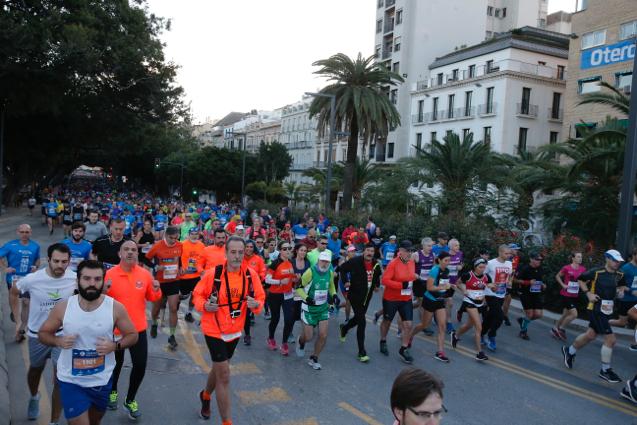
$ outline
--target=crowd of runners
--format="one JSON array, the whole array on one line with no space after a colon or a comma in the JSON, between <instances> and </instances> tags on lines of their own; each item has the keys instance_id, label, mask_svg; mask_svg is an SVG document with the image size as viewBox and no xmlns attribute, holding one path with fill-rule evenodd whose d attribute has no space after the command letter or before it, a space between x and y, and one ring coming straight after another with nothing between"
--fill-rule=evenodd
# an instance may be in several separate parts
<instances>
[{"instance_id":1,"label":"crowd of runners","mask_svg":"<svg viewBox=\"0 0 637 425\"><path fill-rule=\"evenodd\" d=\"M406 364L414 362L410 350L420 332L435 335L437 346L432 358L448 364L453 357L444 349L447 339L454 350L460 343L474 347L476 361L487 361L498 349L497 335L502 325L512 326L508 313L514 291L519 297L525 314L517 320L521 340L530 340L533 321L541 318L548 285L559 285L563 313L549 334L565 343L561 352L565 367L573 369L577 352L599 336L603 339L599 377L614 384L622 381L610 365L616 340L612 326L634 326L637 319L637 249L628 262L615 250L607 251L599 268L584 270L581 252L572 252L571 262L547 280L540 252L528 252L528 263L520 264L520 247L515 243L500 245L493 254L485 249L475 258L464 258L460 241L440 231L435 238L423 237L419 246L390 234L388 238L370 217L367 223L339 230L325 215L294 217L284 206L273 217L268 210L246 211L233 204L188 203L153 198L150 194L71 192L42 201L42 221L52 235L59 231L61 241L46 247L47 265L40 267L40 246L31 239L31 227L25 223L17 228L18 238L0 247L0 255L10 294L11 317L16 323L16 342L27 340L30 361L27 378L30 395L26 416L34 420L40 415L38 387L47 359L53 360L55 379L52 397L51 424L59 423L62 411L70 424L97 424L107 409L116 410L121 403L132 420L142 415L135 397L145 375L150 337L157 340L161 314L167 315L169 349L178 350L176 335L180 302L189 305L183 320L201 328L213 363L207 381L198 394L201 418L211 417L211 399L214 394L223 425L232 424L229 393L230 361L239 343L254 345L250 331L255 315L263 313L268 322L267 348L284 356L306 357L312 370L324 368L319 359L328 339L329 321L344 319L333 332L343 344L355 328L358 362L370 363L366 332L368 310L374 295L382 300L382 309L373 313L373 323L380 321L379 355L390 356L388 337L393 321L397 322L399 346L390 349ZM571 339L565 331L576 316L579 297L587 297L588 330ZM127 350L133 363L126 393L120 397L118 381ZM637 380L628 379L621 395L637 405ZM26 202L32 213L36 205L31 198ZM147 303L151 303L150 322L146 315Z\"/></svg>"}]
</instances>

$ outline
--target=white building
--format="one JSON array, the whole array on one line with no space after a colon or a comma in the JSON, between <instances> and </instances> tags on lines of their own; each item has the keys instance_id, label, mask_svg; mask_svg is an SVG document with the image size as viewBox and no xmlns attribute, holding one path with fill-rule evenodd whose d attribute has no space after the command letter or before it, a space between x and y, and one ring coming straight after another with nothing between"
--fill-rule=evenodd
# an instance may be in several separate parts
<instances>
[{"instance_id":1,"label":"white building","mask_svg":"<svg viewBox=\"0 0 637 425\"><path fill-rule=\"evenodd\" d=\"M462 136L472 132L475 140L486 140L497 153L518 154L518 149L532 151L545 144L561 141L561 132L568 57L569 36L531 27L524 27L473 46L456 51L439 58L429 66L431 77L414 84L411 96L411 108L412 114L409 127L410 155L415 152L414 146L423 147L434 139L441 140L450 131Z\"/></svg>"},{"instance_id":2,"label":"white building","mask_svg":"<svg viewBox=\"0 0 637 425\"><path fill-rule=\"evenodd\" d=\"M273 111L261 111L253 110L241 119L235 122L227 124L223 129L224 139L224 146L233 149L243 149L243 143L247 139L246 150L253 153L258 151L261 142L270 143L278 139L278 135L280 130L281 114L281 108Z\"/></svg>"},{"instance_id":3,"label":"white building","mask_svg":"<svg viewBox=\"0 0 637 425\"><path fill-rule=\"evenodd\" d=\"M377 161L394 161L409 154L409 127L411 103L410 92L416 82L430 79L430 71L428 67L436 58L469 45L474 45L494 36L494 34L525 26L546 26L548 0L377 0L375 51L378 61L405 77L405 83L387 93L395 104L402 118L402 125L390 132L386 141L378 141L376 148L370 146L370 152L374 154Z\"/></svg>"}]
</instances>

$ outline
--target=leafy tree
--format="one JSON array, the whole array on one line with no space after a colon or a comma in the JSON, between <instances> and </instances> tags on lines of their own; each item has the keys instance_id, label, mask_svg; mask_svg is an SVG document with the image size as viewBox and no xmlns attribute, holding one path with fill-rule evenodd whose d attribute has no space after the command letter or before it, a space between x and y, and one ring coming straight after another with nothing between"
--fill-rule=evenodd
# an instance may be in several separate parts
<instances>
[{"instance_id":1,"label":"leafy tree","mask_svg":"<svg viewBox=\"0 0 637 425\"><path fill-rule=\"evenodd\" d=\"M321 90L322 94L336 95L336 128L349 131L347 155L345 163L343 179L343 209L348 211L351 207L356 169L356 161L358 150L359 138L365 144L373 139L386 137L389 127L400 125L400 115L386 94L387 88L404 81L401 76L376 63L374 56L363 58L360 52L355 60L344 54L340 53L325 59L316 61L312 64L321 68L313 73L328 79L329 84ZM330 97L315 97L309 108L310 118L318 115L318 127L320 136L326 135L330 122Z\"/></svg>"},{"instance_id":2,"label":"leafy tree","mask_svg":"<svg viewBox=\"0 0 637 425\"><path fill-rule=\"evenodd\" d=\"M289 175L289 170L293 160L284 144L275 141L269 144L261 143L258 152L258 167L261 177L266 183L270 184L276 181L280 181Z\"/></svg>"}]
</instances>

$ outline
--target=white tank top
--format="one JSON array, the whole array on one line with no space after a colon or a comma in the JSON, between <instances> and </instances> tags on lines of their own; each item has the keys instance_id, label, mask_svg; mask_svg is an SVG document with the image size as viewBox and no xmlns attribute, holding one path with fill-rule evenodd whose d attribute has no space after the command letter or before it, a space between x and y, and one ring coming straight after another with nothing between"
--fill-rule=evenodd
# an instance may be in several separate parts
<instances>
[{"instance_id":1,"label":"white tank top","mask_svg":"<svg viewBox=\"0 0 637 425\"><path fill-rule=\"evenodd\" d=\"M64 382L78 385L82 387L96 387L106 385L110 380L115 364L114 351L104 356L97 355L96 346L98 338L103 337L113 341L114 320L113 315L113 298L105 296L101 305L95 310L88 312L83 310L79 304L79 295L74 295L68 299L67 305L63 321L63 335L77 335L74 347L70 349L62 349L57 365L57 377Z\"/></svg>"}]
</instances>

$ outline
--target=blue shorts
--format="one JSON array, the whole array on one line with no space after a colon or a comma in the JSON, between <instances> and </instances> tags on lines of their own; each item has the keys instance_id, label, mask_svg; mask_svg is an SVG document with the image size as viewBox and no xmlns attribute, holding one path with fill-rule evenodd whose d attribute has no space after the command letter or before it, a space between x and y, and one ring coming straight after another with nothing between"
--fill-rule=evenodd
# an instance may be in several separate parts
<instances>
[{"instance_id":1,"label":"blue shorts","mask_svg":"<svg viewBox=\"0 0 637 425\"><path fill-rule=\"evenodd\" d=\"M112 385L112 377L106 385L97 387L82 387L78 385L65 382L58 380L60 394L65 416L68 420L77 417L92 408L101 412L105 412L106 410Z\"/></svg>"}]
</instances>

